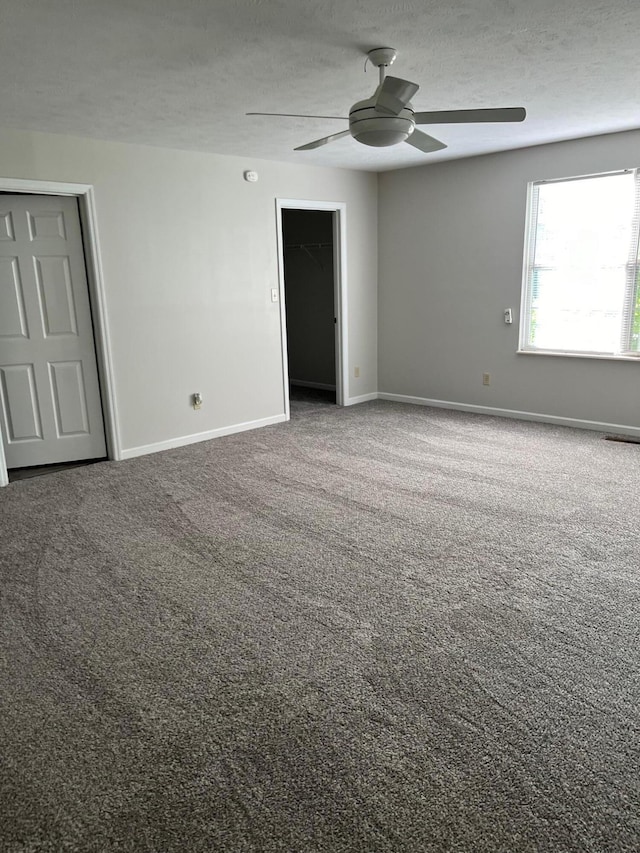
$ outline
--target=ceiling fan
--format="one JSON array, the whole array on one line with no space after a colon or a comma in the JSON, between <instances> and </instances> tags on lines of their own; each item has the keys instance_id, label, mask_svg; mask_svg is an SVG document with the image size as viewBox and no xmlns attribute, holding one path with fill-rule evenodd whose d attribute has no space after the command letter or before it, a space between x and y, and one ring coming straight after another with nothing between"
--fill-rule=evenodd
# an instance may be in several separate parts
<instances>
[{"instance_id":1,"label":"ceiling fan","mask_svg":"<svg viewBox=\"0 0 640 853\"><path fill-rule=\"evenodd\" d=\"M382 47L367 52L368 60L379 69L379 84L372 97L355 103L348 112L349 129L316 140L293 149L299 151L314 149L349 135L362 144L375 147L387 147L405 142L425 153L431 153L447 147L443 142L417 129L418 125L494 122L522 122L526 116L526 111L522 107L414 112L410 99L416 94L420 86L409 81L386 75L386 68L395 61L397 54L394 48ZM265 113L251 112L246 115L347 120L348 117Z\"/></svg>"}]
</instances>

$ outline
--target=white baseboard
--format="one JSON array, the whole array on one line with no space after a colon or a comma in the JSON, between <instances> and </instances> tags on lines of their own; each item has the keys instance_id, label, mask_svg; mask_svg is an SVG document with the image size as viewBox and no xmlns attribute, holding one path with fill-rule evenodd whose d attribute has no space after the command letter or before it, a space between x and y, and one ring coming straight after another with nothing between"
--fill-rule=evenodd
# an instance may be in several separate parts
<instances>
[{"instance_id":1,"label":"white baseboard","mask_svg":"<svg viewBox=\"0 0 640 853\"><path fill-rule=\"evenodd\" d=\"M324 390L336 390L336 385L303 380L289 379L289 384L293 386Z\"/></svg>"},{"instance_id":2,"label":"white baseboard","mask_svg":"<svg viewBox=\"0 0 640 853\"><path fill-rule=\"evenodd\" d=\"M635 426L570 418L539 413L491 407L384 392L373 392L368 394L344 399L344 406L350 406L378 399L424 406L469 412L487 415L591 430L596 431L640 437L640 428ZM157 443L122 450L122 460L162 451L274 424L285 422L287 418L284 413L274 416L180 437Z\"/></svg>"},{"instance_id":3,"label":"white baseboard","mask_svg":"<svg viewBox=\"0 0 640 853\"><path fill-rule=\"evenodd\" d=\"M343 406L349 406L358 404L378 399L379 397L378 392L374 392L356 397L345 398Z\"/></svg>"},{"instance_id":4,"label":"white baseboard","mask_svg":"<svg viewBox=\"0 0 640 853\"><path fill-rule=\"evenodd\" d=\"M286 421L287 417L284 413L275 416L232 425L203 432L179 437L165 441L122 450L122 456L123 460L179 447L245 431L251 430Z\"/></svg>"},{"instance_id":5,"label":"white baseboard","mask_svg":"<svg viewBox=\"0 0 640 853\"><path fill-rule=\"evenodd\" d=\"M599 422L531 412L498 408L404 395L382 392L378 392L378 399L468 412L551 424L590 430L636 436L640 436L640 427L628 425Z\"/></svg>"}]
</instances>

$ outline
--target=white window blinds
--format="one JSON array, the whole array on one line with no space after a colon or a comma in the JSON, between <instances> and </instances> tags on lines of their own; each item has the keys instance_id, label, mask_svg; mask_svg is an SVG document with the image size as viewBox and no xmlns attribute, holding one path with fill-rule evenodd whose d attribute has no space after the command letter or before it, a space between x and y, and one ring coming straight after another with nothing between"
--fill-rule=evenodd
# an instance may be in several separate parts
<instances>
[{"instance_id":1,"label":"white window blinds","mask_svg":"<svg viewBox=\"0 0 640 853\"><path fill-rule=\"evenodd\" d=\"M640 355L639 252L640 224L640 179L638 170L603 175L531 184L529 225L523 294L523 317L521 349L575 354Z\"/></svg>"}]
</instances>

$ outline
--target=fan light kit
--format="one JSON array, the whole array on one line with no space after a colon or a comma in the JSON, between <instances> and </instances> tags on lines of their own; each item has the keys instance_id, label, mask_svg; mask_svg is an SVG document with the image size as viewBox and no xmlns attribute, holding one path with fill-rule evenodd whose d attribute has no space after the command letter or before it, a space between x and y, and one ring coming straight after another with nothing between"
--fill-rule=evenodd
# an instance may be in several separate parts
<instances>
[{"instance_id":1,"label":"fan light kit","mask_svg":"<svg viewBox=\"0 0 640 853\"><path fill-rule=\"evenodd\" d=\"M410 99L417 93L419 85L406 80L386 75L386 69L396 60L397 54L394 48L382 47L368 51L368 60L379 69L379 84L372 97L355 103L351 108L348 117L263 113L253 112L248 115L336 120L349 121L349 129L322 138L298 147L297 151L311 150L350 135L359 143L374 147L388 147L405 142L425 153L431 153L447 147L443 142L417 129L417 125L499 122L522 122L526 116L525 108L520 107L422 112L414 112Z\"/></svg>"}]
</instances>

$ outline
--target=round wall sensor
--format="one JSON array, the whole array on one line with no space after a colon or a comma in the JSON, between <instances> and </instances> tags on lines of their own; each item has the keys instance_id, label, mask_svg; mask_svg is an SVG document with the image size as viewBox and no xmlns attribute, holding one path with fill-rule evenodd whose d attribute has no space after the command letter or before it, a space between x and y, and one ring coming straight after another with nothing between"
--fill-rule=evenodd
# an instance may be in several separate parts
<instances>
[{"instance_id":1,"label":"round wall sensor","mask_svg":"<svg viewBox=\"0 0 640 853\"><path fill-rule=\"evenodd\" d=\"M258 172L249 170L244 172L244 177L246 181L251 182L257 182L258 180Z\"/></svg>"}]
</instances>

